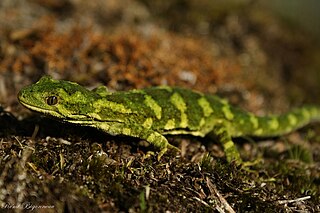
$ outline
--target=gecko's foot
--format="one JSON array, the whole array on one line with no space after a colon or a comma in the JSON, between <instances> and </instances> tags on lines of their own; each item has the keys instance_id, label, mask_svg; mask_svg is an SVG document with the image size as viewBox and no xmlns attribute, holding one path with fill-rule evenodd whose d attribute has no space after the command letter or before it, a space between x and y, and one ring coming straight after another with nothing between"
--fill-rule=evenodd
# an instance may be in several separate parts
<instances>
[{"instance_id":1,"label":"gecko's foot","mask_svg":"<svg viewBox=\"0 0 320 213\"><path fill-rule=\"evenodd\" d=\"M260 159L257 159L253 161L246 161L242 162L240 166L241 166L240 169L246 172L254 174L257 174L257 170L251 168L251 167L256 165L262 162L264 160Z\"/></svg>"},{"instance_id":2,"label":"gecko's foot","mask_svg":"<svg viewBox=\"0 0 320 213\"><path fill-rule=\"evenodd\" d=\"M157 159L158 157L158 161L160 161L161 157L168 151L169 151L169 150L174 152L175 153L180 153L181 151L180 149L170 144L168 144L165 148L161 149L159 153Z\"/></svg>"},{"instance_id":3,"label":"gecko's foot","mask_svg":"<svg viewBox=\"0 0 320 213\"><path fill-rule=\"evenodd\" d=\"M241 165L243 162L238 151L234 152L226 153L226 157L228 162L230 163L233 162L238 165Z\"/></svg>"},{"instance_id":4,"label":"gecko's foot","mask_svg":"<svg viewBox=\"0 0 320 213\"><path fill-rule=\"evenodd\" d=\"M232 160L227 159L229 163L232 163L243 170L247 172L254 173L256 173L256 171L251 169L250 167L254 166L262 162L262 159L257 159L253 161L244 161L240 158L232 158Z\"/></svg>"},{"instance_id":5,"label":"gecko's foot","mask_svg":"<svg viewBox=\"0 0 320 213\"><path fill-rule=\"evenodd\" d=\"M157 159L159 162L161 158L167 151L168 150L166 146L165 148L164 148L160 151L158 155Z\"/></svg>"},{"instance_id":6,"label":"gecko's foot","mask_svg":"<svg viewBox=\"0 0 320 213\"><path fill-rule=\"evenodd\" d=\"M179 148L170 144L166 147L169 147L167 148L176 153L180 153L181 151Z\"/></svg>"},{"instance_id":7,"label":"gecko's foot","mask_svg":"<svg viewBox=\"0 0 320 213\"><path fill-rule=\"evenodd\" d=\"M245 168L246 168L257 165L258 164L262 162L263 162L262 158L259 158L253 161L248 161L242 162L242 166Z\"/></svg>"},{"instance_id":8,"label":"gecko's foot","mask_svg":"<svg viewBox=\"0 0 320 213\"><path fill-rule=\"evenodd\" d=\"M243 161L238 151L236 150L231 150L233 151L226 152L226 156L227 160L229 163L233 163L237 165L241 165L242 168L246 169L250 167L258 164L261 163L262 159L257 159L253 161Z\"/></svg>"},{"instance_id":9,"label":"gecko's foot","mask_svg":"<svg viewBox=\"0 0 320 213\"><path fill-rule=\"evenodd\" d=\"M143 156L143 160L147 159L155 155L155 152L151 151L149 151Z\"/></svg>"}]
</instances>

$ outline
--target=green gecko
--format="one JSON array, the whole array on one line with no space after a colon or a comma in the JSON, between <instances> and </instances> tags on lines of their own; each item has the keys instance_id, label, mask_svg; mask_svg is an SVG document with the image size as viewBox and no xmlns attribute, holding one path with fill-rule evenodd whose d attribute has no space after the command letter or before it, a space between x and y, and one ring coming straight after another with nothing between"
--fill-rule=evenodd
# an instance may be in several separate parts
<instances>
[{"instance_id":1,"label":"green gecko","mask_svg":"<svg viewBox=\"0 0 320 213\"><path fill-rule=\"evenodd\" d=\"M306 106L278 116L273 115L263 117L259 117L232 106L225 100L213 95L208 95L186 89L164 86L136 90L113 92L108 91L106 87L101 86L91 91L76 83L62 80L55 80L48 76L44 76L36 83L22 89L18 95L19 102L28 109L53 117L62 121L96 128L111 135L125 135L144 139L159 149L158 160L169 149L179 149L170 144L164 135L186 134L203 137L209 134L213 135L223 146L228 162L234 160L241 162L240 156L232 140L233 137L248 136L269 137L282 135L295 130L313 121L320 121L320 108L315 106Z\"/></svg>"}]
</instances>

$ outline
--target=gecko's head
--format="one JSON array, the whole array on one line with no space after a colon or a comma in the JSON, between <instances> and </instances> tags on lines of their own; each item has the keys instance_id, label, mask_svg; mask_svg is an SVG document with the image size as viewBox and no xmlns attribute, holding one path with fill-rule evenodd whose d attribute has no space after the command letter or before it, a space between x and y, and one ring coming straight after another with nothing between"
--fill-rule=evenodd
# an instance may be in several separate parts
<instances>
[{"instance_id":1,"label":"gecko's head","mask_svg":"<svg viewBox=\"0 0 320 213\"><path fill-rule=\"evenodd\" d=\"M18 99L20 103L29 109L40 113L67 120L72 119L81 119L86 112L90 111L90 103L93 98L91 92L85 88L77 84L72 82L59 80L55 80L48 76L44 76L36 83L32 85L26 87L21 90L18 95Z\"/></svg>"}]
</instances>

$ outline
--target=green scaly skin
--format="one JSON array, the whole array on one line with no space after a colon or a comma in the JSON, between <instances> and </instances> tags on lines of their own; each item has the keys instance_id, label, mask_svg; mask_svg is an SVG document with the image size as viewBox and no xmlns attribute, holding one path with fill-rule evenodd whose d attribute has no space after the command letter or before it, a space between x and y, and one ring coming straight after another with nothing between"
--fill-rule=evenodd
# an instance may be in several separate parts
<instances>
[{"instance_id":1,"label":"green scaly skin","mask_svg":"<svg viewBox=\"0 0 320 213\"><path fill-rule=\"evenodd\" d=\"M56 118L63 121L80 125L93 127L112 135L125 135L143 139L160 149L158 160L169 148L178 149L169 144L164 135L186 134L203 137L209 134L213 135L222 143L228 162L234 160L241 162L239 154L233 142L231 137L250 136L266 137L283 135L295 130L311 122L320 120L320 108L315 106L306 106L278 116L271 116L259 117L231 106L225 100L213 95L207 95L187 89L167 87L153 87L140 90L123 91L111 93L103 86L90 91L74 82L55 80L48 76L44 76L36 83L21 90L18 95L20 103L31 110Z\"/></svg>"}]
</instances>

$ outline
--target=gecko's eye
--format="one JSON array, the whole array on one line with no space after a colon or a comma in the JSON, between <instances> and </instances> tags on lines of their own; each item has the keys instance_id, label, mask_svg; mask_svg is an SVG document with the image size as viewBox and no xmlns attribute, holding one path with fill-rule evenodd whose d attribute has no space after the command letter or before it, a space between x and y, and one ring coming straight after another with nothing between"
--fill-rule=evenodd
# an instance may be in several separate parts
<instances>
[{"instance_id":1,"label":"gecko's eye","mask_svg":"<svg viewBox=\"0 0 320 213\"><path fill-rule=\"evenodd\" d=\"M58 103L58 98L55 96L51 96L47 97L46 101L48 105L54 105Z\"/></svg>"}]
</instances>

